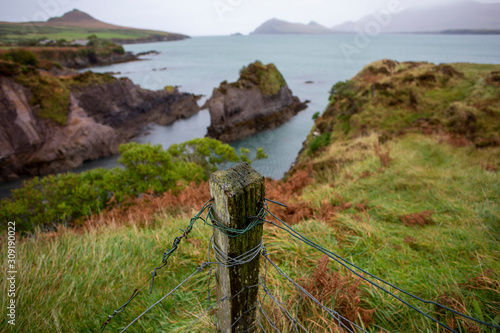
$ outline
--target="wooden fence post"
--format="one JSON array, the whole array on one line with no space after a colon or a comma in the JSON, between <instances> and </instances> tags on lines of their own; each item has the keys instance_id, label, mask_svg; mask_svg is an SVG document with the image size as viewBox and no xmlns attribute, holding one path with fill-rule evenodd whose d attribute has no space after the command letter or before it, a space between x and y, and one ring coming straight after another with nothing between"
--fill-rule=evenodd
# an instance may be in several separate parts
<instances>
[{"instance_id":1,"label":"wooden fence post","mask_svg":"<svg viewBox=\"0 0 500 333\"><path fill-rule=\"evenodd\" d=\"M235 229L245 229L251 221L247 216L256 216L265 197L264 177L257 172L246 162L224 171L216 172L210 176L210 191L214 200L212 205L214 218L227 227ZM240 332L256 332L255 318L256 320L258 287L243 289L259 284L259 274L260 254L250 262L228 268L220 265L216 266L217 300L225 299L218 304L217 312L219 331L231 333ZM243 235L233 238L229 237L214 227L214 241L216 246L226 255L231 258L235 258L259 246L262 240L263 226L259 224Z\"/></svg>"}]
</instances>

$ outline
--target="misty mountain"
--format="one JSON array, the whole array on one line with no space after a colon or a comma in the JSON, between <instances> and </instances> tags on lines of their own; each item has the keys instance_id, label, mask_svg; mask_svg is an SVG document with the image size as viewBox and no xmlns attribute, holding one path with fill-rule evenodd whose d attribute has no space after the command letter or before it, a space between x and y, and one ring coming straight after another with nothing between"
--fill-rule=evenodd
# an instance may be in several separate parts
<instances>
[{"instance_id":1,"label":"misty mountain","mask_svg":"<svg viewBox=\"0 0 500 333\"><path fill-rule=\"evenodd\" d=\"M63 16L50 18L46 23L46 25L53 26L64 26L81 27L101 29L123 29L123 27L118 26L102 22L94 18L90 15L86 13L76 9L71 11L64 14Z\"/></svg>"},{"instance_id":2,"label":"misty mountain","mask_svg":"<svg viewBox=\"0 0 500 333\"><path fill-rule=\"evenodd\" d=\"M308 24L296 23L292 23L274 18L265 22L252 32L251 34L330 34L334 33L334 31L316 22L312 21Z\"/></svg>"},{"instance_id":3,"label":"misty mountain","mask_svg":"<svg viewBox=\"0 0 500 333\"><path fill-rule=\"evenodd\" d=\"M409 32L437 32L447 30L483 30L485 29L496 30L500 29L500 4L492 4L480 3L472 1L462 1L464 2L421 8L412 8L404 9L399 13L390 15L386 21L386 15L379 15L383 20L379 18L380 22L388 22L380 24L384 33ZM375 13L364 17L356 22L350 21L337 25L332 28L337 31L346 32L364 31L373 21L377 22ZM377 13L389 13L390 12L382 10Z\"/></svg>"}]
</instances>

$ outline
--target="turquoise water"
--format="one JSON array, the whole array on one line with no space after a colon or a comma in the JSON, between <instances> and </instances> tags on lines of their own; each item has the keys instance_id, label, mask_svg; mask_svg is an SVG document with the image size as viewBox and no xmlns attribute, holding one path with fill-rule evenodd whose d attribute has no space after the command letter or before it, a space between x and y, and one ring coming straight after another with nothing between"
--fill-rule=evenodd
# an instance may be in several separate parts
<instances>
[{"instance_id":1,"label":"turquoise water","mask_svg":"<svg viewBox=\"0 0 500 333\"><path fill-rule=\"evenodd\" d=\"M101 72L111 71L130 78L137 84L149 89L160 89L167 85L179 85L183 91L210 96L213 88L225 80L235 81L242 67L256 60L274 63L282 73L293 93L301 99L311 101L307 109L279 128L261 133L231 144L237 148L244 146L248 148L263 147L268 155L268 159L254 163L254 167L265 176L279 179L290 168L313 124L312 115L317 111L323 111L327 104L329 90L335 82L351 78L366 65L375 60L386 58L402 61L458 62L500 63L500 36L399 35L381 35L372 39L356 54L349 58L344 57L340 46L348 44L356 47L354 35L307 36L297 35L293 36L262 35L238 37L199 37L179 42L127 45L125 50L137 53L152 50L161 51L159 55L145 56L143 61L92 69ZM137 139L140 142L160 143L165 146L197 137L203 137L210 122L208 110L190 119L165 127L155 126L150 130L151 134Z\"/></svg>"},{"instance_id":2,"label":"turquoise water","mask_svg":"<svg viewBox=\"0 0 500 333\"><path fill-rule=\"evenodd\" d=\"M137 53L155 49L161 54L142 56L142 61L92 68L95 72L120 72L116 76L128 77L143 88L157 90L169 85L179 86L182 91L204 95L200 105L211 95L212 90L225 80L232 81L237 80L240 68L256 60L274 63L282 73L293 93L302 100L310 100L308 109L300 113L289 122L276 129L260 133L232 144L236 147L244 146L248 148L264 147L269 159L255 162L254 167L265 176L279 179L290 168L313 124L312 116L315 112L324 110L328 101L328 92L334 83L351 78L370 62L385 58L401 61L427 61L436 63L455 62L500 63L500 36L403 35L382 35L374 37L358 49L359 53L346 58L339 47L346 44L356 46L353 35L304 36L300 35L268 35L236 37L198 37L182 41L125 45L125 50ZM168 126L150 126L148 134L135 139L139 142L159 143L167 146L205 135L210 122L208 111L202 111L198 115ZM116 165L116 158L107 158L85 164L79 171L100 166L109 167ZM0 187L0 195L6 191L6 187ZM312 85L305 82L312 81Z\"/></svg>"}]
</instances>

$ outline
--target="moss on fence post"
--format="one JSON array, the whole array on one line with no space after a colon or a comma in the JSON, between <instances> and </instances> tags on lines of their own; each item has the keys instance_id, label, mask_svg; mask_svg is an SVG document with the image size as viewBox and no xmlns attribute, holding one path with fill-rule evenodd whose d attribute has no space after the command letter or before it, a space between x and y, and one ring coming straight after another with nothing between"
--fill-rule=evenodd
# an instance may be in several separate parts
<instances>
[{"instance_id":1,"label":"moss on fence post","mask_svg":"<svg viewBox=\"0 0 500 333\"><path fill-rule=\"evenodd\" d=\"M251 221L247 216L256 216L265 197L264 177L258 173L246 162L224 171L215 172L210 178L210 188L211 194L214 199L213 206L214 218L228 228L237 229L245 229ZM219 265L216 272L217 286L217 297L218 301L222 299L218 305L219 332L253 332L257 309L257 297L258 291L260 254L248 263L227 268ZM230 238L218 229L214 229L214 242L221 251L231 258L235 258L257 247L262 242L263 226L259 224L239 237Z\"/></svg>"}]
</instances>

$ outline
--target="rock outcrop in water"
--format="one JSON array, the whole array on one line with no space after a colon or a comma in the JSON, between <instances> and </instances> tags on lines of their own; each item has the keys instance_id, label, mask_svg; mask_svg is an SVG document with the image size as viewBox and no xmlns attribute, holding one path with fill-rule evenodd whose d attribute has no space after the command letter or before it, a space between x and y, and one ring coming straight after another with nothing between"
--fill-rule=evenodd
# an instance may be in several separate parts
<instances>
[{"instance_id":1,"label":"rock outcrop in water","mask_svg":"<svg viewBox=\"0 0 500 333\"><path fill-rule=\"evenodd\" d=\"M293 96L281 74L273 64L265 65L258 61L242 69L239 80L233 83L222 82L218 89L214 89L212 96L207 102L211 118L211 125L206 136L218 139L224 142L231 142L266 129L276 128L286 122L299 112L307 108L306 103L302 102L297 98Z\"/></svg>"},{"instance_id":2,"label":"rock outcrop in water","mask_svg":"<svg viewBox=\"0 0 500 333\"><path fill-rule=\"evenodd\" d=\"M175 89L152 91L142 89L127 79L116 79L108 75L89 72L70 77L56 77L45 71L38 69L30 68L29 73L18 72L13 64L0 64L0 182L17 178L22 175L35 176L68 170L77 167L85 161L116 154L119 144L123 143L139 133L144 126L153 122L167 124L181 118L186 118L198 112L200 108L197 103L199 96L179 92Z\"/></svg>"}]
</instances>

